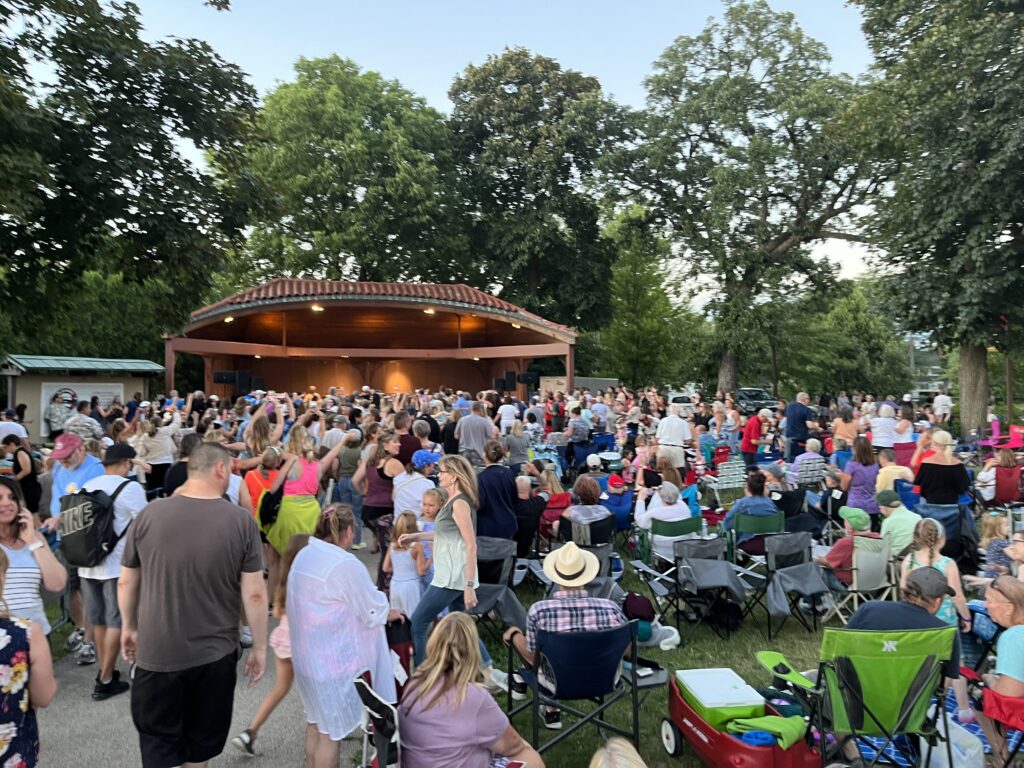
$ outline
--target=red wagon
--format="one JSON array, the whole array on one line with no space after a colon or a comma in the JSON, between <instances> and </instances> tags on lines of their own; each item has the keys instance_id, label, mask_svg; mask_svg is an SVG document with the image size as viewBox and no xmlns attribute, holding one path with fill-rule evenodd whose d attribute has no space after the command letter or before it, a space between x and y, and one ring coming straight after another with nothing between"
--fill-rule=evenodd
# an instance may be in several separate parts
<instances>
[{"instance_id":1,"label":"red wagon","mask_svg":"<svg viewBox=\"0 0 1024 768\"><path fill-rule=\"evenodd\" d=\"M821 756L802 741L785 750L778 745L766 746L756 746L745 743L728 733L718 730L704 719L683 697L676 679L673 675L669 681L668 704L668 717L662 721L661 732L663 746L671 756L681 755L684 741L688 743L704 765L716 768L804 768L821 767ZM770 704L766 704L766 714L776 714Z\"/></svg>"}]
</instances>

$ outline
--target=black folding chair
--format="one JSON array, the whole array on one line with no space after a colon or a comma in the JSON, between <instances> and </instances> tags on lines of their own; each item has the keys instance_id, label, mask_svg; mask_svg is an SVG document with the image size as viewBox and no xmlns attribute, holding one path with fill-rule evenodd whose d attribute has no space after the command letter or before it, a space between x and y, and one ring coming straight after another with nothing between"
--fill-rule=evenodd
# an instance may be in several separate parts
<instances>
[{"instance_id":1,"label":"black folding chair","mask_svg":"<svg viewBox=\"0 0 1024 768\"><path fill-rule=\"evenodd\" d=\"M637 630L635 621L613 629L590 632L552 632L541 630L537 632L534 669L518 671L530 689L530 697L513 708L510 689L508 703L510 719L528 708L532 711L532 745L541 753L554 746L588 724L630 738L635 746L639 747L639 709L636 642ZM540 740L541 707L553 707L578 719L564 728L557 736L542 744ZM631 714L629 728L609 722L606 713L613 704L624 698L630 698ZM587 712L568 702L591 701L595 706ZM510 644L508 673L511 677L515 669L514 649ZM623 663L626 659L629 663L628 670Z\"/></svg>"},{"instance_id":2,"label":"black folding chair","mask_svg":"<svg viewBox=\"0 0 1024 768\"><path fill-rule=\"evenodd\" d=\"M390 768L399 766L400 750L397 712L394 705L381 698L366 681L363 676L355 677L354 684L364 707L362 760L359 768L371 768L374 764L378 768ZM369 746L372 741L374 747L376 763L372 762L369 755Z\"/></svg>"}]
</instances>

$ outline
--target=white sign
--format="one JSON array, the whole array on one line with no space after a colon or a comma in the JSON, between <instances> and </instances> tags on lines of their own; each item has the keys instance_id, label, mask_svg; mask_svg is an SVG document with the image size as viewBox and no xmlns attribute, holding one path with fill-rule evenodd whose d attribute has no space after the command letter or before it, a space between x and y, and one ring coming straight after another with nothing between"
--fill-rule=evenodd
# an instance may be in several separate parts
<instances>
[{"instance_id":1,"label":"white sign","mask_svg":"<svg viewBox=\"0 0 1024 768\"><path fill-rule=\"evenodd\" d=\"M49 426L45 419L45 412L53 397L59 394L67 406L72 407L75 402L84 400L88 402L95 396L99 398L100 407L107 408L115 397L124 402L123 384L112 382L45 382L41 385L40 404L40 434L44 437L49 436Z\"/></svg>"}]
</instances>

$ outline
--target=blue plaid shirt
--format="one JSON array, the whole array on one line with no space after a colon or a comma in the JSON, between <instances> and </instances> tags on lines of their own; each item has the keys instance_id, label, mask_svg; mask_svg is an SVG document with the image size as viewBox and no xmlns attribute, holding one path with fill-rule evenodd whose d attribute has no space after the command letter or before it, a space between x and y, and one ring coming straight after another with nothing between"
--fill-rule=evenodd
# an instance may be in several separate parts
<instances>
[{"instance_id":1,"label":"blue plaid shirt","mask_svg":"<svg viewBox=\"0 0 1024 768\"><path fill-rule=\"evenodd\" d=\"M609 599L590 597L584 589L561 589L550 598L534 603L529 610L526 636L527 646L531 654L535 651L537 632L541 630L553 632L585 632L612 629L628 623L623 611Z\"/></svg>"}]
</instances>

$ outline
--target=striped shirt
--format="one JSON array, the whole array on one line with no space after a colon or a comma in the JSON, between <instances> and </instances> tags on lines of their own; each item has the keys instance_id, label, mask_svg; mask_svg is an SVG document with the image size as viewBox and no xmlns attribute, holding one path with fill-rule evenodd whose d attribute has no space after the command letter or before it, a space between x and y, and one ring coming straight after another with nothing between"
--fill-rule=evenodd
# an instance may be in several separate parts
<instances>
[{"instance_id":1,"label":"striped shirt","mask_svg":"<svg viewBox=\"0 0 1024 768\"><path fill-rule=\"evenodd\" d=\"M49 634L50 626L46 617L41 591L42 573L33 553L24 544L19 550L0 545L8 559L9 563L4 582L3 597L11 616L34 621L40 624L45 634Z\"/></svg>"},{"instance_id":2,"label":"striped shirt","mask_svg":"<svg viewBox=\"0 0 1024 768\"><path fill-rule=\"evenodd\" d=\"M590 597L584 589L563 589L546 599L534 603L529 610L527 626L527 647L531 653L535 651L537 632L541 630L552 632L586 632L612 629L627 623L627 619L620 608L609 599Z\"/></svg>"}]
</instances>

